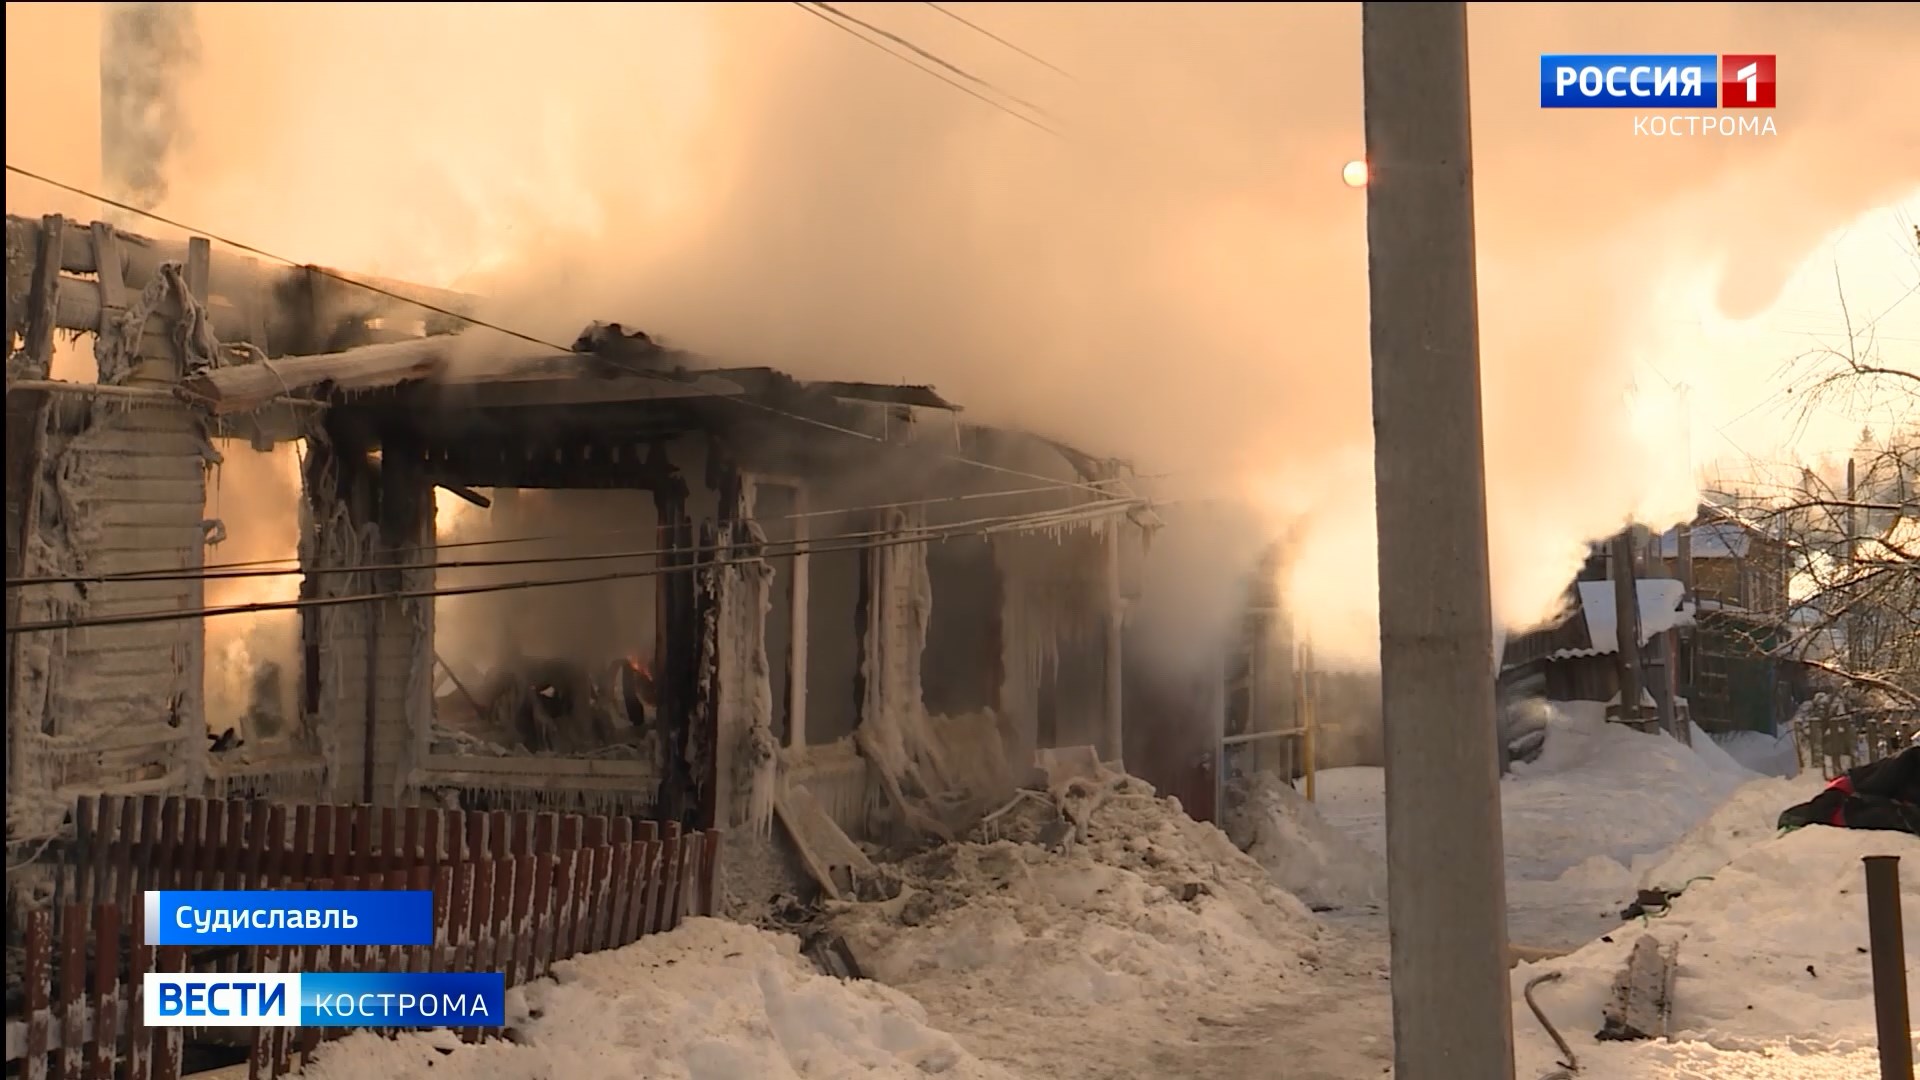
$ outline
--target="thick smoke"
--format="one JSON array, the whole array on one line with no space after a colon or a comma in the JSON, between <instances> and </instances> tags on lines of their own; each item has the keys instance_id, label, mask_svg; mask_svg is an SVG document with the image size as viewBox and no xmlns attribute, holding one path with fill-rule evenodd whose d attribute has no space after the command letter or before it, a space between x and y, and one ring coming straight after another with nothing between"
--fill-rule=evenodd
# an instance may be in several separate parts
<instances>
[{"instance_id":1,"label":"thick smoke","mask_svg":"<svg viewBox=\"0 0 1920 1080\"><path fill-rule=\"evenodd\" d=\"M200 43L192 3L148 3L102 3L100 63L100 137L102 172L113 196L143 209L157 208L168 196L167 162L183 138L187 127L180 96L182 79L200 59Z\"/></svg>"},{"instance_id":2,"label":"thick smoke","mask_svg":"<svg viewBox=\"0 0 1920 1080\"><path fill-rule=\"evenodd\" d=\"M200 12L206 55L183 104L200 136L175 158L170 212L299 258L487 291L500 320L564 343L590 318L616 320L729 359L770 361L805 374L932 382L983 420L1025 424L1172 475L1162 490L1204 486L1257 500L1273 533L1295 533L1289 582L1328 659L1371 662L1374 592L1363 197L1339 183L1340 166L1361 152L1358 8L1198 4L996 4L978 18L1076 77L1070 82L916 5L865 5L856 12L1049 109L1066 138L1051 139L787 5L218 6ZM1633 514L1678 515L1691 500L1692 468L1680 433L1635 428L1628 401L1637 356L1658 344L1658 327L1640 318L1675 277L1719 275L1709 296L1725 317L1764 311L1815 243L1865 210L1910 194L1920 163L1904 73L1920 47L1920 9L1898 5L1482 5L1472 9L1478 243L1495 609L1508 623L1528 622L1554 601L1589 539ZM1627 115L1539 110L1535 82L1542 50L1772 51L1781 57L1777 138L1636 138ZM1757 365L1746 359L1701 379L1751 380ZM9 91L20 65L46 64L9 44ZM16 155L9 93L9 160L58 158L56 149ZM1247 567L1200 559L1191 572L1236 574ZM62 18L50 5L32 15L48 30Z\"/></svg>"}]
</instances>

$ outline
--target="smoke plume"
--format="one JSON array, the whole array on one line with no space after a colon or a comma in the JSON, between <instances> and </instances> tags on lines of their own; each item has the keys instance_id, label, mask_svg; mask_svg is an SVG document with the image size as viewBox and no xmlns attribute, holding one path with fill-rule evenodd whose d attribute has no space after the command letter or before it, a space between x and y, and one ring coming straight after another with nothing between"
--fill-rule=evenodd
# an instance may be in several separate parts
<instances>
[{"instance_id":1,"label":"smoke plume","mask_svg":"<svg viewBox=\"0 0 1920 1080\"><path fill-rule=\"evenodd\" d=\"M1287 579L1327 658L1370 664L1375 638L1363 196L1340 183L1341 166L1362 152L1358 10L1355 6L981 4L977 20L1075 76L1070 81L917 5L859 5L848 9L1049 110L1053 139L789 5L222 5L199 13L205 54L182 99L197 140L173 155L168 212L297 258L486 292L499 321L565 343L590 319L616 320L726 360L771 362L805 375L931 382L983 420L1025 425L1170 475L1164 490L1250 498L1298 552ZM1692 464L1678 431L1636 429L1630 406L1637 356L1658 344L1660 327L1640 318L1674 277L1706 278L1716 318L1763 312L1814 244L1864 211L1911 195L1920 160L1904 72L1920 47L1920 10L1908 5L1475 5L1471 24L1487 463L1496 613L1523 624L1553 604L1584 548L1632 514L1678 516L1692 502ZM1639 138L1621 113L1541 111L1536 58L1545 50L1779 53L1777 137ZM78 18L53 5L9 5L9 160L61 161L60 147L16 145L17 80L59 77L14 28ZM1750 380L1753 368L1702 364L1700 380ZM1202 557L1187 573L1239 573Z\"/></svg>"}]
</instances>

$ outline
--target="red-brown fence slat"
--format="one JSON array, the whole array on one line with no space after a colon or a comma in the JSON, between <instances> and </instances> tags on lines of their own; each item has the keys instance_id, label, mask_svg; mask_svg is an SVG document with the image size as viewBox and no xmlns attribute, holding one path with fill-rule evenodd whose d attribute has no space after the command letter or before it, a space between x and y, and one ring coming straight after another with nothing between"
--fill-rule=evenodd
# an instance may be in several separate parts
<instances>
[{"instance_id":1,"label":"red-brown fence slat","mask_svg":"<svg viewBox=\"0 0 1920 1080\"><path fill-rule=\"evenodd\" d=\"M69 905L60 912L59 928L60 946L59 999L60 1045L55 1054L53 1072L57 1080L77 1080L81 1073L85 1015L83 996L85 981L85 956L87 933L86 910L78 905Z\"/></svg>"},{"instance_id":2,"label":"red-brown fence slat","mask_svg":"<svg viewBox=\"0 0 1920 1080\"><path fill-rule=\"evenodd\" d=\"M457 971L468 972L484 970L482 958L491 955L485 952L496 865L492 860L482 858L465 864L463 870L469 878L467 921L464 928L465 939L458 952ZM477 1040L479 1035L477 1029L467 1028L458 1030L459 1037L470 1041ZM485 819L480 815L469 815L469 819Z\"/></svg>"},{"instance_id":3,"label":"red-brown fence slat","mask_svg":"<svg viewBox=\"0 0 1920 1080\"><path fill-rule=\"evenodd\" d=\"M134 895L133 844L140 827L140 800L132 797L111 797L103 800L114 812L118 822L110 839L96 858L102 874L96 884L96 901L109 900L128 911L128 898Z\"/></svg>"},{"instance_id":4,"label":"red-brown fence slat","mask_svg":"<svg viewBox=\"0 0 1920 1080\"><path fill-rule=\"evenodd\" d=\"M658 880L655 918L653 928L654 932L663 932L672 928L674 890L677 885L682 845L681 827L678 823L670 822L665 825L660 868L657 876Z\"/></svg>"},{"instance_id":5,"label":"red-brown fence slat","mask_svg":"<svg viewBox=\"0 0 1920 1080\"><path fill-rule=\"evenodd\" d=\"M151 1080L180 1080L184 1046L184 1029L176 1026L151 1028L152 1048ZM181 946L162 946L157 951L156 969L165 972L180 972L186 970L186 948Z\"/></svg>"},{"instance_id":6,"label":"red-brown fence slat","mask_svg":"<svg viewBox=\"0 0 1920 1080\"><path fill-rule=\"evenodd\" d=\"M440 897L434 888L435 871L423 864L416 864L408 870L408 888L417 891L426 891L434 896L433 905L435 909L434 926L438 925L438 906ZM428 972L434 970L431 966L431 943L406 947L402 970L410 972Z\"/></svg>"},{"instance_id":7,"label":"red-brown fence slat","mask_svg":"<svg viewBox=\"0 0 1920 1080\"><path fill-rule=\"evenodd\" d=\"M580 848L581 818L577 815L562 815L559 820L558 850L574 850Z\"/></svg>"},{"instance_id":8,"label":"red-brown fence slat","mask_svg":"<svg viewBox=\"0 0 1920 1080\"><path fill-rule=\"evenodd\" d=\"M466 838L465 857L471 861L480 861L489 858L489 837L491 829L491 815L484 811L473 811L465 813Z\"/></svg>"},{"instance_id":9,"label":"red-brown fence slat","mask_svg":"<svg viewBox=\"0 0 1920 1080\"><path fill-rule=\"evenodd\" d=\"M511 851L516 856L531 855L532 835L535 817L531 811L515 811L512 817L512 836Z\"/></svg>"},{"instance_id":10,"label":"red-brown fence slat","mask_svg":"<svg viewBox=\"0 0 1920 1080\"><path fill-rule=\"evenodd\" d=\"M129 955L125 1036L125 1049L119 1080L148 1080L151 1044L143 1023L145 1002L144 975L153 966L153 947L145 941L144 918L133 918L128 921L128 931L132 941Z\"/></svg>"},{"instance_id":11,"label":"red-brown fence slat","mask_svg":"<svg viewBox=\"0 0 1920 1080\"><path fill-rule=\"evenodd\" d=\"M269 807L266 846L261 868L262 880L258 888L270 888L284 885L288 869L287 862L287 806L275 803Z\"/></svg>"},{"instance_id":12,"label":"red-brown fence slat","mask_svg":"<svg viewBox=\"0 0 1920 1080\"><path fill-rule=\"evenodd\" d=\"M719 907L720 875L720 866L723 855L722 830L716 828L705 831L702 872L702 904L696 913L709 917L717 916Z\"/></svg>"},{"instance_id":13,"label":"red-brown fence slat","mask_svg":"<svg viewBox=\"0 0 1920 1080\"><path fill-rule=\"evenodd\" d=\"M212 890L220 888L220 861L225 840L225 823L228 803L222 799L206 799L204 804L201 847L198 862L198 888Z\"/></svg>"},{"instance_id":14,"label":"red-brown fence slat","mask_svg":"<svg viewBox=\"0 0 1920 1080\"><path fill-rule=\"evenodd\" d=\"M469 936L473 906L475 864L464 862L452 868L452 895L449 909L447 935L447 951L437 969L441 971L462 971L461 960Z\"/></svg>"},{"instance_id":15,"label":"red-brown fence slat","mask_svg":"<svg viewBox=\"0 0 1920 1080\"><path fill-rule=\"evenodd\" d=\"M535 816L533 826L533 853L537 855L551 854L555 851L556 836L558 824L557 815L551 812L540 812Z\"/></svg>"},{"instance_id":16,"label":"red-brown fence slat","mask_svg":"<svg viewBox=\"0 0 1920 1080\"><path fill-rule=\"evenodd\" d=\"M580 860L579 850L560 846L554 854L554 870L546 937L547 969L551 970L552 963L568 958L567 946L571 939L572 900L574 893L574 880Z\"/></svg>"},{"instance_id":17,"label":"red-brown fence slat","mask_svg":"<svg viewBox=\"0 0 1920 1080\"><path fill-rule=\"evenodd\" d=\"M677 928L687 915L689 899L698 875L698 864L701 847L700 835L696 832L690 832L683 837L678 881L674 891L674 903L672 911L672 926Z\"/></svg>"},{"instance_id":18,"label":"red-brown fence slat","mask_svg":"<svg viewBox=\"0 0 1920 1080\"><path fill-rule=\"evenodd\" d=\"M392 806L382 806L379 812L378 842L375 867L380 872L391 872L404 866L400 859L400 845L398 833L399 810Z\"/></svg>"},{"instance_id":19,"label":"red-brown fence slat","mask_svg":"<svg viewBox=\"0 0 1920 1080\"><path fill-rule=\"evenodd\" d=\"M492 842L494 859L505 859L513 847L513 815L504 811L494 811L488 822L488 842Z\"/></svg>"},{"instance_id":20,"label":"red-brown fence slat","mask_svg":"<svg viewBox=\"0 0 1920 1080\"><path fill-rule=\"evenodd\" d=\"M121 798L103 795L98 798L95 807L93 846L90 857L88 894L85 902L95 904L114 901L112 873L111 843L119 833Z\"/></svg>"},{"instance_id":21,"label":"red-brown fence slat","mask_svg":"<svg viewBox=\"0 0 1920 1080\"><path fill-rule=\"evenodd\" d=\"M544 976L550 971L552 958L552 921L554 917L552 899L557 860L550 850L532 856L534 867L525 961L522 972L523 983Z\"/></svg>"},{"instance_id":22,"label":"red-brown fence slat","mask_svg":"<svg viewBox=\"0 0 1920 1080\"><path fill-rule=\"evenodd\" d=\"M588 901L588 911L577 942L578 952L596 952L605 948L605 929L613 897L612 848L604 843L593 848L593 870Z\"/></svg>"},{"instance_id":23,"label":"red-brown fence slat","mask_svg":"<svg viewBox=\"0 0 1920 1080\"><path fill-rule=\"evenodd\" d=\"M587 929L591 926L594 889L595 852L600 849L582 847L576 854L572 908L573 912L567 953L569 957L578 955L586 950Z\"/></svg>"},{"instance_id":24,"label":"red-brown fence slat","mask_svg":"<svg viewBox=\"0 0 1920 1080\"><path fill-rule=\"evenodd\" d=\"M512 910L518 865L513 859L503 857L492 860L495 865L490 920L489 942L484 964L475 968L481 971L499 971L505 974L511 967L513 932ZM504 832L507 824L501 819L495 823Z\"/></svg>"},{"instance_id":25,"label":"red-brown fence slat","mask_svg":"<svg viewBox=\"0 0 1920 1080\"><path fill-rule=\"evenodd\" d=\"M204 798L184 798L182 810L181 841L174 854L175 864L171 871L168 887L178 889L198 889L196 877L203 841L203 820Z\"/></svg>"},{"instance_id":26,"label":"red-brown fence slat","mask_svg":"<svg viewBox=\"0 0 1920 1080\"><path fill-rule=\"evenodd\" d=\"M26 1003L26 1058L22 1069L25 1080L46 1080L50 1024L49 993L52 965L53 927L50 911L41 909L28 912L25 940L24 972Z\"/></svg>"},{"instance_id":27,"label":"red-brown fence slat","mask_svg":"<svg viewBox=\"0 0 1920 1080\"><path fill-rule=\"evenodd\" d=\"M306 875L310 882L332 878L334 874L332 857L334 829L335 806L322 804L314 808L313 832L311 836Z\"/></svg>"},{"instance_id":28,"label":"red-brown fence slat","mask_svg":"<svg viewBox=\"0 0 1920 1080\"><path fill-rule=\"evenodd\" d=\"M239 800L228 800L226 807L226 836L225 847L220 858L221 878L217 888L229 890L242 887L244 881L243 872L246 856L246 838L248 834L249 803Z\"/></svg>"},{"instance_id":29,"label":"red-brown fence slat","mask_svg":"<svg viewBox=\"0 0 1920 1080\"><path fill-rule=\"evenodd\" d=\"M159 840L151 855L150 889L161 889L175 888L172 878L179 839L179 831L182 800L179 796L170 795L163 798L161 804L161 823Z\"/></svg>"},{"instance_id":30,"label":"red-brown fence slat","mask_svg":"<svg viewBox=\"0 0 1920 1080\"><path fill-rule=\"evenodd\" d=\"M410 806L403 809L403 834L399 848L401 857L398 867L409 871L422 864L421 839L425 816L423 807Z\"/></svg>"},{"instance_id":31,"label":"red-brown fence slat","mask_svg":"<svg viewBox=\"0 0 1920 1080\"><path fill-rule=\"evenodd\" d=\"M375 822L374 807L367 805L356 805L353 809L353 874L364 881L372 870L373 862L372 850L374 842L373 830Z\"/></svg>"},{"instance_id":32,"label":"red-brown fence slat","mask_svg":"<svg viewBox=\"0 0 1920 1080\"><path fill-rule=\"evenodd\" d=\"M634 845L634 858L628 873L632 879L633 896L626 910L626 929L622 935L622 944L634 944L647 930L647 916L651 910L649 899L653 894L653 863L660 840L635 840Z\"/></svg>"},{"instance_id":33,"label":"red-brown fence slat","mask_svg":"<svg viewBox=\"0 0 1920 1080\"><path fill-rule=\"evenodd\" d=\"M426 865L437 874L444 861L444 847L445 827L443 810L437 808L428 808L422 814L422 833L423 858Z\"/></svg>"},{"instance_id":34,"label":"red-brown fence slat","mask_svg":"<svg viewBox=\"0 0 1920 1080\"><path fill-rule=\"evenodd\" d=\"M303 803L294 807L293 812L289 854L287 858L287 872L293 879L295 888L307 888L310 881L315 877L312 860L315 806Z\"/></svg>"},{"instance_id":35,"label":"red-brown fence slat","mask_svg":"<svg viewBox=\"0 0 1920 1080\"><path fill-rule=\"evenodd\" d=\"M56 909L69 901L86 905L91 902L92 888L86 874L91 867L95 840L97 801L94 796L83 795L76 798L73 815L75 841L72 850L64 854L56 869L54 903Z\"/></svg>"},{"instance_id":36,"label":"red-brown fence slat","mask_svg":"<svg viewBox=\"0 0 1920 1080\"><path fill-rule=\"evenodd\" d=\"M248 849L243 860L244 884L240 887L251 890L257 890L264 887L267 850L271 812L268 804L261 800L250 800L248 804Z\"/></svg>"},{"instance_id":37,"label":"red-brown fence slat","mask_svg":"<svg viewBox=\"0 0 1920 1080\"><path fill-rule=\"evenodd\" d=\"M615 948L626 943L621 937L626 923L626 914L631 902L629 867L633 848L631 821L623 817L614 822L612 837L612 861L609 877L611 891L608 905L598 923L601 944L599 948Z\"/></svg>"},{"instance_id":38,"label":"red-brown fence slat","mask_svg":"<svg viewBox=\"0 0 1920 1080\"><path fill-rule=\"evenodd\" d=\"M508 986L517 985L526 980L531 952L531 916L533 891L538 873L535 856L522 852L514 857L514 886L509 915L511 929L507 948L503 953L503 970Z\"/></svg>"},{"instance_id":39,"label":"red-brown fence slat","mask_svg":"<svg viewBox=\"0 0 1920 1080\"><path fill-rule=\"evenodd\" d=\"M584 816L582 834L583 846L591 848L605 843L609 832L609 822L605 816L597 815Z\"/></svg>"},{"instance_id":40,"label":"red-brown fence slat","mask_svg":"<svg viewBox=\"0 0 1920 1080\"><path fill-rule=\"evenodd\" d=\"M154 850L159 844L159 796L140 796L140 838L129 846L129 855L134 866L134 885L131 892L147 892L159 887L154 884Z\"/></svg>"},{"instance_id":41,"label":"red-brown fence slat","mask_svg":"<svg viewBox=\"0 0 1920 1080\"><path fill-rule=\"evenodd\" d=\"M80 907L94 916L92 930L94 957L90 1010L94 1018L94 1037L87 1063L87 1080L109 1080L116 1050L116 1034L119 1030L121 993L118 978L121 949L120 933L121 923L118 909L110 904L91 909Z\"/></svg>"},{"instance_id":42,"label":"red-brown fence slat","mask_svg":"<svg viewBox=\"0 0 1920 1080\"><path fill-rule=\"evenodd\" d=\"M327 876L338 883L352 874L353 808L339 805L335 810L331 841L330 862Z\"/></svg>"},{"instance_id":43,"label":"red-brown fence slat","mask_svg":"<svg viewBox=\"0 0 1920 1080\"><path fill-rule=\"evenodd\" d=\"M434 941L428 952L428 966L425 970L440 972L450 971L448 964L453 942L453 900L456 887L456 874L451 866L443 865L433 870Z\"/></svg>"}]
</instances>

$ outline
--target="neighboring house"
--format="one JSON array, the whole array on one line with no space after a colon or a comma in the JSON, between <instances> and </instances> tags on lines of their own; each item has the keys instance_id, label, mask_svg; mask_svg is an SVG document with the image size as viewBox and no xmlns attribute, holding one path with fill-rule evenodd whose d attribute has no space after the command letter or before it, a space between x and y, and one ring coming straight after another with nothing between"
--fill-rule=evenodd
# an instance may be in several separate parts
<instances>
[{"instance_id":1,"label":"neighboring house","mask_svg":"<svg viewBox=\"0 0 1920 1080\"><path fill-rule=\"evenodd\" d=\"M1771 656L1791 633L1789 587L1792 568L1791 548L1781 537L1725 507L1704 503L1688 531L1693 591L1698 610L1697 626L1684 638L1679 672L1696 722L1706 731L1755 730L1771 733L1791 715L1800 692L1798 667ZM1654 538L1648 549L1658 572L1680 578L1680 530L1677 526Z\"/></svg>"},{"instance_id":2,"label":"neighboring house","mask_svg":"<svg viewBox=\"0 0 1920 1080\"><path fill-rule=\"evenodd\" d=\"M1568 605L1560 616L1535 629L1509 637L1505 645L1500 681L1504 689L1526 686L1549 700L1605 702L1617 709L1620 692L1618 669L1618 627L1613 582L1582 580L1570 586ZM1663 638L1669 656L1677 649L1681 630L1692 623L1694 612L1679 581L1655 578L1636 581L1639 606L1639 639L1643 648ZM1656 701L1649 689L1643 689L1641 704L1650 714ZM1680 698L1676 673L1668 672L1676 698ZM1650 665L1643 669L1650 676L1660 669Z\"/></svg>"}]
</instances>

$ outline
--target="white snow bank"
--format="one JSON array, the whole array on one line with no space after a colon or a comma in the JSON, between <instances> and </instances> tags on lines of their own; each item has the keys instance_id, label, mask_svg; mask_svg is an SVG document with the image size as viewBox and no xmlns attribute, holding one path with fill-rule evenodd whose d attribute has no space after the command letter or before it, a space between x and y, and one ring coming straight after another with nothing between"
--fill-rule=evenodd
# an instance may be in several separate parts
<instances>
[{"instance_id":1,"label":"white snow bank","mask_svg":"<svg viewBox=\"0 0 1920 1080\"><path fill-rule=\"evenodd\" d=\"M1366 850L1349 834L1328 822L1317 807L1291 786L1270 775L1263 775L1235 810L1228 831L1280 886L1313 908L1352 908L1382 903L1386 895L1385 866L1375 853Z\"/></svg>"},{"instance_id":2,"label":"white snow bank","mask_svg":"<svg viewBox=\"0 0 1920 1080\"><path fill-rule=\"evenodd\" d=\"M1639 887L1681 890L1697 876L1711 875L1753 847L1778 835L1777 821L1781 812L1814 796L1823 785L1819 779L1764 778L1741 786L1705 820L1699 823L1662 856L1642 862Z\"/></svg>"},{"instance_id":3,"label":"white snow bank","mask_svg":"<svg viewBox=\"0 0 1920 1080\"><path fill-rule=\"evenodd\" d=\"M1811 827L1753 845L1706 881L1694 882L1664 918L1637 921L1562 959L1519 966L1513 975L1518 1076L1538 1076L1550 1067L1558 1052L1520 997L1526 982L1547 969L1563 972L1563 980L1539 986L1534 995L1579 1055L1584 1075L1635 1080L1674 1076L1775 1078L1869 1075L1874 1028L1861 857L1872 853L1920 857L1920 841L1906 834ZM1646 932L1665 940L1681 939L1672 1023L1678 1045L1597 1042L1602 1004L1635 941ZM1920 918L1920 891L1906 892L1902 915L1910 927Z\"/></svg>"},{"instance_id":4,"label":"white snow bank","mask_svg":"<svg viewBox=\"0 0 1920 1080\"><path fill-rule=\"evenodd\" d=\"M395 1040L364 1032L325 1045L304 1072L308 1080L632 1080L685 1080L895 1078L917 1080L931 1074L968 1080L1010 1080L1008 1074L969 1055L953 1038L930 1027L922 1007L898 991L870 982L844 982L817 974L799 957L797 939L713 919L692 919L670 934L647 937L627 948L575 958L556 967L555 980L541 980L509 994L509 1021L519 1041L464 1045L447 1032L401 1035Z\"/></svg>"},{"instance_id":5,"label":"white snow bank","mask_svg":"<svg viewBox=\"0 0 1920 1080\"><path fill-rule=\"evenodd\" d=\"M1600 854L1630 867L1635 857L1659 853L1714 810L1737 786L1756 778L1701 734L1691 747L1663 733L1648 733L1605 720L1603 705L1592 702L1555 702L1541 755L1532 763L1515 763L1510 780L1502 787L1503 821L1510 876L1523 880L1553 880L1584 859Z\"/></svg>"},{"instance_id":6,"label":"white snow bank","mask_svg":"<svg viewBox=\"0 0 1920 1080\"><path fill-rule=\"evenodd\" d=\"M1714 736L1715 741L1732 757L1746 768L1765 776L1792 777L1801 770L1792 735L1784 732L1777 736L1755 731L1736 731Z\"/></svg>"}]
</instances>

